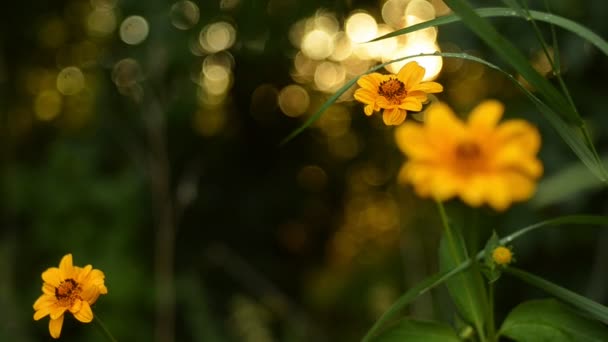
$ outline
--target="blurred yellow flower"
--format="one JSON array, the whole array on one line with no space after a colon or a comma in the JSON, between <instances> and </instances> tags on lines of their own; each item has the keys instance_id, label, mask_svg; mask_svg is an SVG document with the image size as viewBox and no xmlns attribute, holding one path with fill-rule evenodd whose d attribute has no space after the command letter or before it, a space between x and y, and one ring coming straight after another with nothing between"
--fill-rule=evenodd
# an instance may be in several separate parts
<instances>
[{"instance_id":1,"label":"blurred yellow flower","mask_svg":"<svg viewBox=\"0 0 608 342\"><path fill-rule=\"evenodd\" d=\"M408 122L396 130L396 140L399 147L409 159L401 169L399 176L401 182L413 184L416 192L421 196L443 201L458 196L470 206L477 207L485 203L497 210L504 210L510 206L512 202L527 200L534 194L537 179L542 175L543 166L536 156L540 147L540 136L537 130L526 121L519 119L510 120L498 124L505 108L499 101L487 100L478 105L470 114L466 123L461 121L446 104L438 103L429 108L423 125Z\"/></svg>"},{"instance_id":2,"label":"blurred yellow flower","mask_svg":"<svg viewBox=\"0 0 608 342\"><path fill-rule=\"evenodd\" d=\"M416 62L409 62L401 68L397 75L385 75L377 73L373 73L361 77L357 82L361 88L357 89L354 94L354 98L365 105L364 110L365 114L369 116L375 111L383 110L383 120L386 125L400 125L406 118L407 111L421 111L423 103L428 102L427 93L440 93L443 89L442 85L435 82L421 82L426 70Z\"/></svg>"},{"instance_id":3,"label":"blurred yellow flower","mask_svg":"<svg viewBox=\"0 0 608 342\"><path fill-rule=\"evenodd\" d=\"M67 311L71 312L78 321L85 323L90 323L93 319L93 314L90 306L96 301L100 294L107 294L107 289L104 284L104 273L97 269L93 269L91 265L88 265L83 268L72 265L72 254L67 254L60 261L59 268L55 267L50 268L42 273L42 278L44 282L42 288L43 293L36 301L33 306L36 311L34 315L34 320L38 320L50 314L49 330L52 337L56 339L60 336L64 318L64 313Z\"/></svg>"}]
</instances>

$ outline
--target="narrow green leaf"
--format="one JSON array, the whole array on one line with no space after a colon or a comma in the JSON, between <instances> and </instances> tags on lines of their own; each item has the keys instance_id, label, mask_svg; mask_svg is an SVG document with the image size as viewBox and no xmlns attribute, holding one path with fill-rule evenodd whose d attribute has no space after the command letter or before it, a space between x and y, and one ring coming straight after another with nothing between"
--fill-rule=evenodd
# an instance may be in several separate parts
<instances>
[{"instance_id":1,"label":"narrow green leaf","mask_svg":"<svg viewBox=\"0 0 608 342\"><path fill-rule=\"evenodd\" d=\"M446 285L451 297L463 318L474 326L477 332L481 337L486 335L484 330L486 314L488 311L488 302L483 280L481 277L478 266L474 259L471 266L473 269L458 275L446 281ZM466 245L459 227L455 227L449 220L442 202L437 202L438 207L444 229L444 234L441 240L439 250L439 262L441 270L449 270L470 259L469 258Z\"/></svg>"},{"instance_id":2,"label":"narrow green leaf","mask_svg":"<svg viewBox=\"0 0 608 342\"><path fill-rule=\"evenodd\" d=\"M425 293L466 269L471 265L470 260L465 261L453 269L437 273L425 279L404 293L375 323L362 340L362 342L369 342L383 324L392 318L416 298Z\"/></svg>"},{"instance_id":3,"label":"narrow green leaf","mask_svg":"<svg viewBox=\"0 0 608 342\"><path fill-rule=\"evenodd\" d=\"M500 334L519 342L534 342L541 341L564 342L593 342L608 341L608 328L603 324L596 321L586 319L578 315L566 306L553 299L547 300L534 300L525 302L520 304L511 311L503 323Z\"/></svg>"},{"instance_id":4,"label":"narrow green leaf","mask_svg":"<svg viewBox=\"0 0 608 342\"><path fill-rule=\"evenodd\" d=\"M512 267L505 268L505 273L510 274L544 291L569 304L592 317L603 322L608 322L608 308L598 303L560 286L528 272ZM608 341L608 339L606 339L602 341Z\"/></svg>"},{"instance_id":5,"label":"narrow green leaf","mask_svg":"<svg viewBox=\"0 0 608 342\"><path fill-rule=\"evenodd\" d=\"M594 32L576 22L566 18L546 12L531 10L529 12L530 17L537 21L546 22L562 28L575 34L595 46L606 55L608 55L608 42ZM440 26L461 21L460 17L455 14L450 14L404 28L392 32L372 40L375 41L389 38L417 31L426 28L434 26ZM483 8L474 10L478 15L485 18L496 17L511 17L527 19L525 15L511 8Z\"/></svg>"},{"instance_id":6,"label":"narrow green leaf","mask_svg":"<svg viewBox=\"0 0 608 342\"><path fill-rule=\"evenodd\" d=\"M595 190L599 190L605 187L605 184L593 176L589 169L578 162L574 162L561 168L556 173L543 179L538 186L537 192L531 202L532 205L539 208L555 204L572 198L577 194L588 192ZM602 158L603 165L608 165L608 155Z\"/></svg>"},{"instance_id":7,"label":"narrow green leaf","mask_svg":"<svg viewBox=\"0 0 608 342\"><path fill-rule=\"evenodd\" d=\"M508 244L522 236L533 231L546 227L560 226L567 224L596 225L601 225L608 226L608 216L582 215L573 215L569 216L564 216L543 221L524 227L509 235L501 239L500 240L500 244L504 245Z\"/></svg>"},{"instance_id":8,"label":"narrow green leaf","mask_svg":"<svg viewBox=\"0 0 608 342\"><path fill-rule=\"evenodd\" d=\"M528 59L510 42L506 39L486 20L478 15L466 0L445 0L445 2L455 13L461 17L464 24L490 47L493 49L496 54L513 67L530 83L555 110L559 111L560 115L570 122L579 125L582 123L581 118L573 110L560 92L531 66Z\"/></svg>"},{"instance_id":9,"label":"narrow green leaf","mask_svg":"<svg viewBox=\"0 0 608 342\"><path fill-rule=\"evenodd\" d=\"M376 337L371 340L375 342L401 342L405 341L412 342L459 342L461 341L454 330L448 325L437 322L410 320L412 319L403 319L397 324L391 327Z\"/></svg>"}]
</instances>

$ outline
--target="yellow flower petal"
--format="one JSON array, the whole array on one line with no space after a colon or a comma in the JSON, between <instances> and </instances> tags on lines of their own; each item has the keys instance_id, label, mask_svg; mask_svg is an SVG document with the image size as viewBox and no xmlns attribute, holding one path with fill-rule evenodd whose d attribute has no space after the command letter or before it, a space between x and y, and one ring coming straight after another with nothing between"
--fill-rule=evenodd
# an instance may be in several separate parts
<instances>
[{"instance_id":1,"label":"yellow flower petal","mask_svg":"<svg viewBox=\"0 0 608 342\"><path fill-rule=\"evenodd\" d=\"M68 307L62 305L58 305L56 302L56 304L50 307L50 315L51 319L56 319L64 314Z\"/></svg>"},{"instance_id":2,"label":"yellow flower petal","mask_svg":"<svg viewBox=\"0 0 608 342\"><path fill-rule=\"evenodd\" d=\"M61 260L59 266L60 273L64 278L68 278L72 276L73 270L72 255L70 254L66 254Z\"/></svg>"},{"instance_id":3,"label":"yellow flower petal","mask_svg":"<svg viewBox=\"0 0 608 342\"><path fill-rule=\"evenodd\" d=\"M360 88L355 91L354 95L353 95L356 100L365 104L371 104L375 103L378 97L377 93L375 93L363 88Z\"/></svg>"},{"instance_id":4,"label":"yellow flower petal","mask_svg":"<svg viewBox=\"0 0 608 342\"><path fill-rule=\"evenodd\" d=\"M385 109L383 113L383 120L386 125L399 125L405 120L406 116L406 111L399 108L394 108L390 109Z\"/></svg>"},{"instance_id":5,"label":"yellow flower petal","mask_svg":"<svg viewBox=\"0 0 608 342\"><path fill-rule=\"evenodd\" d=\"M52 338L57 339L59 338L61 333L64 317L63 315L55 319L51 319L49 322L49 331Z\"/></svg>"},{"instance_id":6,"label":"yellow flower petal","mask_svg":"<svg viewBox=\"0 0 608 342\"><path fill-rule=\"evenodd\" d=\"M427 93L439 93L443 91L443 86L440 84L436 82L424 82L415 85L408 89L408 92L421 91Z\"/></svg>"},{"instance_id":7,"label":"yellow flower petal","mask_svg":"<svg viewBox=\"0 0 608 342\"><path fill-rule=\"evenodd\" d=\"M377 73L370 73L372 74L365 75L359 78L357 82L357 83L361 88L374 91L378 92L377 91L378 87L380 83L384 78L385 77L381 74Z\"/></svg>"},{"instance_id":8,"label":"yellow flower petal","mask_svg":"<svg viewBox=\"0 0 608 342\"><path fill-rule=\"evenodd\" d=\"M471 127L475 129L492 130L496 125L500 119L504 111L504 106L499 102L495 100L486 100L477 106L473 109L469 116L468 123Z\"/></svg>"},{"instance_id":9,"label":"yellow flower petal","mask_svg":"<svg viewBox=\"0 0 608 342\"><path fill-rule=\"evenodd\" d=\"M74 317L81 322L86 323L88 323L92 321L94 317L91 309L88 302L84 301L82 301L82 306L81 304L80 310L74 313Z\"/></svg>"},{"instance_id":10,"label":"yellow flower petal","mask_svg":"<svg viewBox=\"0 0 608 342\"><path fill-rule=\"evenodd\" d=\"M61 276L59 268L53 267L52 267L43 272L41 276L44 282L54 287L57 287L63 279L63 277Z\"/></svg>"},{"instance_id":11,"label":"yellow flower petal","mask_svg":"<svg viewBox=\"0 0 608 342\"><path fill-rule=\"evenodd\" d=\"M425 73L425 69L416 62L409 62L402 67L398 73L397 77L400 81L404 83L406 89L408 90L420 83Z\"/></svg>"}]
</instances>

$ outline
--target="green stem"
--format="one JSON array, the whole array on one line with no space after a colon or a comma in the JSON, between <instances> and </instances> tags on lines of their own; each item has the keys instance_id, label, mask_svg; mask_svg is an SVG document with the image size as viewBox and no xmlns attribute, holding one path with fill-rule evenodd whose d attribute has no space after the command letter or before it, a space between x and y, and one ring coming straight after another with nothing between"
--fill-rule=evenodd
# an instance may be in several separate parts
<instances>
[{"instance_id":1,"label":"green stem","mask_svg":"<svg viewBox=\"0 0 608 342\"><path fill-rule=\"evenodd\" d=\"M117 341L112 334L108 329L101 319L100 319L98 315L95 315L94 317L94 321L96 324L108 341L114 342L118 342Z\"/></svg>"},{"instance_id":2,"label":"green stem","mask_svg":"<svg viewBox=\"0 0 608 342\"><path fill-rule=\"evenodd\" d=\"M494 317L494 283L492 282L488 284L488 334L490 341L495 341L496 339L496 335Z\"/></svg>"}]
</instances>

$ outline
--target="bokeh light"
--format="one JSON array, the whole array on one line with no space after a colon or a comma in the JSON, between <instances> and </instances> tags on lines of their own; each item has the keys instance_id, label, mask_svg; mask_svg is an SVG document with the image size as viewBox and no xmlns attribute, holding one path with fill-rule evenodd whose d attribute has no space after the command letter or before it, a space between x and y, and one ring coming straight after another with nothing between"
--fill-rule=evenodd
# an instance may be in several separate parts
<instances>
[{"instance_id":1,"label":"bokeh light","mask_svg":"<svg viewBox=\"0 0 608 342\"><path fill-rule=\"evenodd\" d=\"M123 21L120 26L120 37L123 42L130 45L137 45L141 43L148 37L149 31L149 25L146 19L141 16L130 16Z\"/></svg>"},{"instance_id":2,"label":"bokeh light","mask_svg":"<svg viewBox=\"0 0 608 342\"><path fill-rule=\"evenodd\" d=\"M200 18L200 14L199 7L191 1L183 0L175 3L171 6L170 12L170 16L173 26L181 30L187 30L191 28L197 24Z\"/></svg>"},{"instance_id":3,"label":"bokeh light","mask_svg":"<svg viewBox=\"0 0 608 342\"><path fill-rule=\"evenodd\" d=\"M80 69L74 66L70 66L65 68L60 71L57 77L56 85L59 92L64 95L73 95L78 93L84 88L85 84L85 80L84 75Z\"/></svg>"},{"instance_id":4,"label":"bokeh light","mask_svg":"<svg viewBox=\"0 0 608 342\"><path fill-rule=\"evenodd\" d=\"M326 61L324 61L317 66L314 75L314 83L316 87L320 90L324 92L333 92L340 88L344 83L346 75L344 67L337 63Z\"/></svg>"},{"instance_id":5,"label":"bokeh light","mask_svg":"<svg viewBox=\"0 0 608 342\"><path fill-rule=\"evenodd\" d=\"M113 33L117 26L117 20L116 15L113 9L97 8L90 12L87 17L86 26L89 34L93 37L104 37L109 35Z\"/></svg>"},{"instance_id":6,"label":"bokeh light","mask_svg":"<svg viewBox=\"0 0 608 342\"><path fill-rule=\"evenodd\" d=\"M360 12L352 15L346 20L345 31L349 38L355 43L363 43L377 37L377 32L378 28L376 20L369 14L364 12Z\"/></svg>"},{"instance_id":7,"label":"bokeh light","mask_svg":"<svg viewBox=\"0 0 608 342\"><path fill-rule=\"evenodd\" d=\"M34 102L34 110L36 117L40 120L45 121L49 121L57 117L60 113L62 109L62 105L63 101L61 94L55 90L44 90L38 94Z\"/></svg>"},{"instance_id":8,"label":"bokeh light","mask_svg":"<svg viewBox=\"0 0 608 342\"><path fill-rule=\"evenodd\" d=\"M306 33L302 40L301 47L302 52L308 57L312 59L319 60L324 59L328 57L333 53L334 49L334 44L333 37L327 32L319 29L315 29L307 33Z\"/></svg>"},{"instance_id":9,"label":"bokeh light","mask_svg":"<svg viewBox=\"0 0 608 342\"><path fill-rule=\"evenodd\" d=\"M232 24L224 21L219 21L204 27L199 34L199 42L203 50L209 53L213 53L228 49L235 43L236 37L236 30Z\"/></svg>"},{"instance_id":10,"label":"bokeh light","mask_svg":"<svg viewBox=\"0 0 608 342\"><path fill-rule=\"evenodd\" d=\"M285 86L279 93L278 103L281 110L285 115L292 117L296 117L300 116L306 112L310 104L310 98L308 92L302 87L295 84Z\"/></svg>"}]
</instances>

